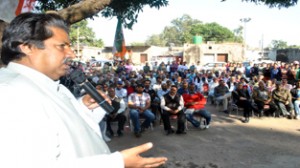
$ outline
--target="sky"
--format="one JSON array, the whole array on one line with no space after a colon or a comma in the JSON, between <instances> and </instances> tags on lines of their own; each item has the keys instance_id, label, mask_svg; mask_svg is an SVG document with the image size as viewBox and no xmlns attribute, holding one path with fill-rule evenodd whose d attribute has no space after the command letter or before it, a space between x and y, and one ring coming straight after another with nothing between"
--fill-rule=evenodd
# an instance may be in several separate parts
<instances>
[{"instance_id":1,"label":"sky","mask_svg":"<svg viewBox=\"0 0 300 168\"><path fill-rule=\"evenodd\" d=\"M288 8L270 8L265 5L257 5L253 3L242 2L242 0L228 0L224 2L220 0L169 0L169 5L160 9L145 7L143 13L140 13L138 17L138 22L133 26L132 30L124 29L123 28L126 46L133 42L143 42L151 35L161 33L166 26L171 26L171 21L181 17L185 14L190 15L192 19L197 19L205 23L216 22L222 26L226 27L232 31L240 26L246 26L246 44L252 47L262 47L261 42L262 40L264 48L270 45L272 40L281 40L287 42L288 45L300 45L300 5ZM117 22L116 18L109 19L101 17L98 17L93 20L89 20L88 26L92 28L95 33L97 38L101 38L104 42L106 46L112 46L116 29ZM243 18L251 18L250 22L244 23L239 20Z\"/></svg>"}]
</instances>

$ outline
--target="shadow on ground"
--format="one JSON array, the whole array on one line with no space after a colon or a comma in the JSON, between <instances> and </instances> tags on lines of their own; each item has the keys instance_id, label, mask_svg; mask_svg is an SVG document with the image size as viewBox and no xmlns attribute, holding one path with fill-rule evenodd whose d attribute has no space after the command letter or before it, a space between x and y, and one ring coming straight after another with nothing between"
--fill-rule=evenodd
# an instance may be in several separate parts
<instances>
[{"instance_id":1,"label":"shadow on ground","mask_svg":"<svg viewBox=\"0 0 300 168\"><path fill-rule=\"evenodd\" d=\"M136 146L148 142L153 142L154 148L142 155L146 157L164 156L169 158L167 164L160 167L167 168L243 168L296 168L300 167L300 147L299 120L289 120L282 118L278 119L270 118L254 118L247 124L242 124L240 120L243 116L229 115L215 111L214 107L208 105L208 110L212 111L213 120L209 129L205 130L194 128L189 124L189 129L187 135L178 135L174 134L166 136L161 125L156 125L153 130L148 130L143 134L141 138L135 138L128 127L123 137L114 137L108 144L112 151L116 151ZM176 127L176 122L172 124Z\"/></svg>"}]
</instances>

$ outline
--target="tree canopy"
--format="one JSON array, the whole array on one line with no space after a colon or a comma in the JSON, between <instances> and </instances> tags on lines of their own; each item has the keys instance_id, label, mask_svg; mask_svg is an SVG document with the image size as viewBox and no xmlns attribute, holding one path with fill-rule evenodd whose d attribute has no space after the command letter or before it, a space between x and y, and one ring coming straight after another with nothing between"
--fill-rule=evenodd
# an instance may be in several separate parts
<instances>
[{"instance_id":1,"label":"tree canopy","mask_svg":"<svg viewBox=\"0 0 300 168\"><path fill-rule=\"evenodd\" d=\"M72 24L81 20L95 16L101 11L101 15L108 18L115 17L121 17L125 27L132 28L132 25L137 22L139 12L143 12L143 7L148 6L154 8L160 9L161 7L165 7L169 4L169 0L37 0L38 3L37 10L44 11L55 10L67 20ZM270 7L274 7L281 8L285 7L286 8L297 5L298 0L240 0L243 1L253 3L260 5L266 5ZM220 2L226 3L226 0L220 0Z\"/></svg>"},{"instance_id":2,"label":"tree canopy","mask_svg":"<svg viewBox=\"0 0 300 168\"><path fill-rule=\"evenodd\" d=\"M139 12L143 12L143 7L148 6L154 8L160 9L161 7L165 7L169 4L169 0L37 0L38 4L37 6L37 10L47 12L51 11L55 11L65 19L69 24L73 24L82 20L96 16L101 12L101 15L108 18L115 17L119 17L122 19L124 26L128 28L132 28L133 24L137 22ZM275 7L280 8L285 7L289 7L293 6L297 4L298 0L240 0L246 2L255 3L259 5L266 5L270 7ZM2 37L2 30L9 24L0 20L0 37ZM185 39L187 38L184 34L180 39ZM226 0L220 0L220 2L226 3ZM170 31L175 31L173 30L167 30Z\"/></svg>"},{"instance_id":3,"label":"tree canopy","mask_svg":"<svg viewBox=\"0 0 300 168\"><path fill-rule=\"evenodd\" d=\"M73 45L77 43L78 43L81 45L91 46L96 47L102 47L104 46L104 42L100 39L96 39L95 32L93 32L92 28L91 28L87 26L88 24L87 20L83 20L72 25L71 28L70 35L70 39Z\"/></svg>"},{"instance_id":4,"label":"tree canopy","mask_svg":"<svg viewBox=\"0 0 300 168\"><path fill-rule=\"evenodd\" d=\"M264 4L262 5L266 5L272 8L273 7L281 8L285 7L286 8L293 6L295 6L297 4L298 0L241 0L247 2L251 2L255 3L259 5ZM222 0L223 2L227 0Z\"/></svg>"},{"instance_id":5,"label":"tree canopy","mask_svg":"<svg viewBox=\"0 0 300 168\"><path fill-rule=\"evenodd\" d=\"M241 29L236 34L227 28L222 26L217 23L204 23L196 19L192 19L189 15L185 14L181 17L175 19L171 21L172 26L165 27L162 33L158 35L153 35L148 38L145 43L148 45L166 46L170 46L170 44L174 44L176 46L181 46L185 43L192 43L194 36L202 36L203 41L227 42L242 42Z\"/></svg>"},{"instance_id":6,"label":"tree canopy","mask_svg":"<svg viewBox=\"0 0 300 168\"><path fill-rule=\"evenodd\" d=\"M97 16L100 11L102 16L108 18L113 17L117 17L121 19L125 27L129 28L131 29L134 23L136 23L138 18L138 14L143 11L144 6L148 6L154 8L160 9L160 8L168 5L168 0L38 0L37 10L42 11L56 10L65 11L63 13L69 12L73 13L79 17L67 16L64 17L71 23L74 23L86 18L92 18L93 16ZM75 13L74 9L78 9L81 8L78 13ZM63 10L69 8L71 8L66 11Z\"/></svg>"}]
</instances>

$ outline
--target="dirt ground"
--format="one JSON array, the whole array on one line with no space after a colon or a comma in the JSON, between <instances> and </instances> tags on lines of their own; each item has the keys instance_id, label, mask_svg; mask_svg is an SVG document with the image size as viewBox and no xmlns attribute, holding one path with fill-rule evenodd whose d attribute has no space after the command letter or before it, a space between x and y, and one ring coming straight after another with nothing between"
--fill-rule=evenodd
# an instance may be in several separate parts
<instances>
[{"instance_id":1,"label":"dirt ground","mask_svg":"<svg viewBox=\"0 0 300 168\"><path fill-rule=\"evenodd\" d=\"M233 114L229 116L223 113L217 112L216 108L207 104L207 108L212 114L212 122L210 128L206 130L195 128L188 124L189 129L186 135L179 135L173 134L168 136L164 134L163 126L157 124L153 130L148 130L142 134L142 138L136 138L128 127L126 130L123 137L114 137L108 144L112 152L139 145L148 142L153 142L154 148L142 155L147 157L158 156L164 156L168 158L168 162L162 167L167 168L258 168L300 168L300 120L291 120L284 118L270 118L266 117L260 118L255 117L250 119L250 122L246 124L241 122L242 116ZM176 127L176 121L172 124Z\"/></svg>"}]
</instances>

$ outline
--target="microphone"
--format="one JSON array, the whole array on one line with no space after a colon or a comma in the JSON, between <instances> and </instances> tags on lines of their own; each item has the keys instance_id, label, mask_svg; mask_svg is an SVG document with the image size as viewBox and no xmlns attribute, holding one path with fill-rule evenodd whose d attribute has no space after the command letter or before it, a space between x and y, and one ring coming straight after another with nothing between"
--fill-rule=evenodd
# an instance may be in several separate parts
<instances>
[{"instance_id":1,"label":"microphone","mask_svg":"<svg viewBox=\"0 0 300 168\"><path fill-rule=\"evenodd\" d=\"M94 86L89 82L86 80L86 76L85 75L81 70L77 69L72 72L71 71L70 77L73 82L81 86L86 92L87 93L103 108L107 113L111 113L114 109L98 92Z\"/></svg>"}]
</instances>

